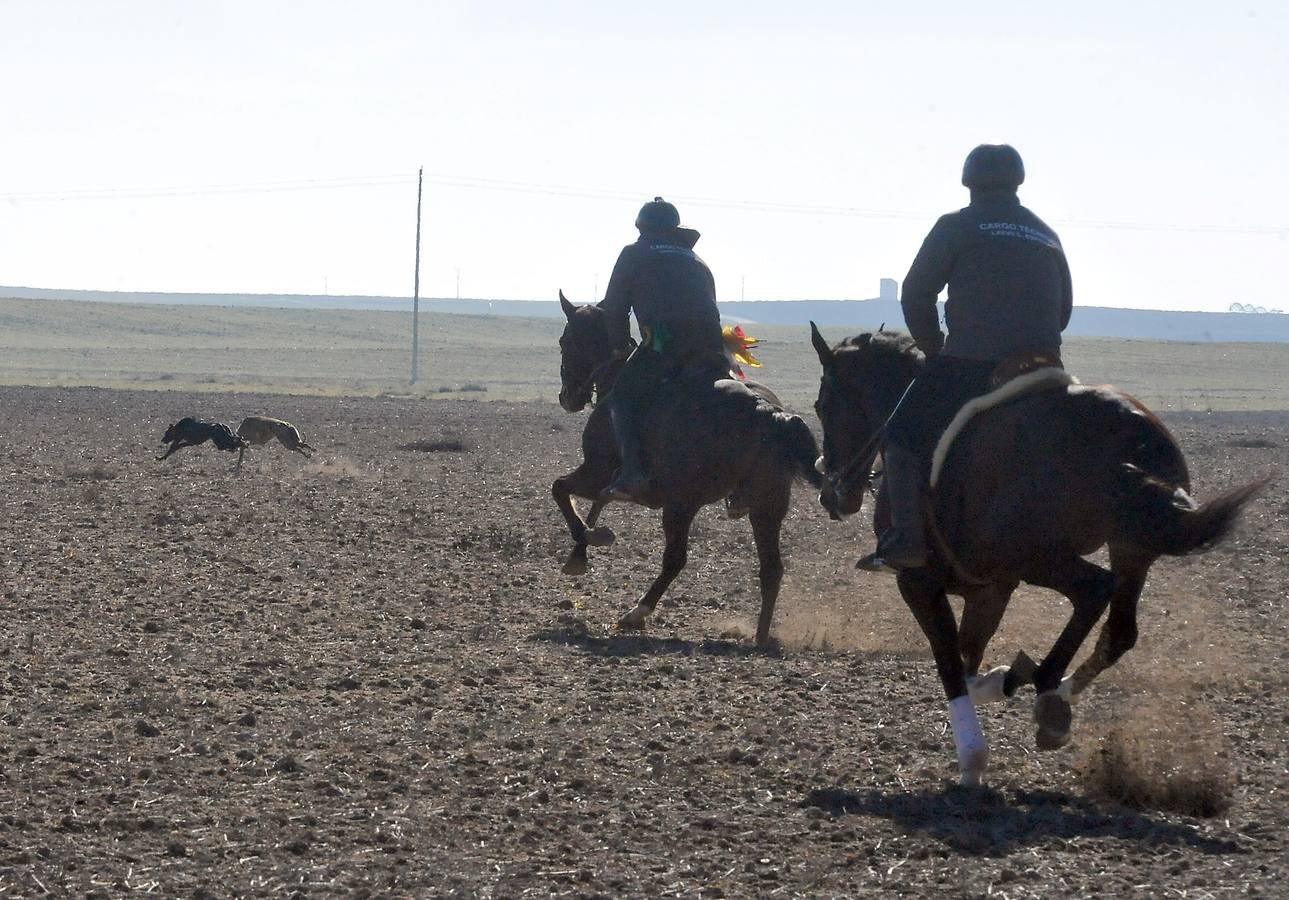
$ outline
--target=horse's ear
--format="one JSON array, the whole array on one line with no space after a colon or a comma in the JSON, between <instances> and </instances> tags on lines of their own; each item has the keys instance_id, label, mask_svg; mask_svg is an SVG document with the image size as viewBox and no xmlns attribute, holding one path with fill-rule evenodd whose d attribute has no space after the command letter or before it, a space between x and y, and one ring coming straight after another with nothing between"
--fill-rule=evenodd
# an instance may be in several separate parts
<instances>
[{"instance_id":1,"label":"horse's ear","mask_svg":"<svg viewBox=\"0 0 1289 900\"><path fill-rule=\"evenodd\" d=\"M571 319L575 313L577 308L566 298L561 289L559 292L559 301L566 318Z\"/></svg>"},{"instance_id":2,"label":"horse's ear","mask_svg":"<svg viewBox=\"0 0 1289 900\"><path fill-rule=\"evenodd\" d=\"M822 335L813 321L811 321L811 341L819 357L821 364L826 367L830 365L833 359L832 351L827 342Z\"/></svg>"}]
</instances>

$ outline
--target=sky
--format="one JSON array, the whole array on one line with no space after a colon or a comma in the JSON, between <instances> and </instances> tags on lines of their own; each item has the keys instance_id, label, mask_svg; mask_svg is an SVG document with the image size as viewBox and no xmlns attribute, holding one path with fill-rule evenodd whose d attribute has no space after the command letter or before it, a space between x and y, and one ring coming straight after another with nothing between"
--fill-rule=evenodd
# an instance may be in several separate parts
<instances>
[{"instance_id":1,"label":"sky","mask_svg":"<svg viewBox=\"0 0 1289 900\"><path fill-rule=\"evenodd\" d=\"M1289 310L1289 3L1282 0L994 4L723 0L629 4L592 0L370 0L366 2L1 0L0 285L103 290L412 296L418 171L424 169L420 296L552 300L560 288L579 303L599 298L640 205L657 194L676 202L684 223L703 233L697 249L713 269L720 300L861 299L876 296L880 277L901 279L935 218L969 200L959 182L963 157L978 142L1011 142L1026 160L1022 201L1059 232L1072 267L1077 305L1224 311L1234 302Z\"/></svg>"}]
</instances>

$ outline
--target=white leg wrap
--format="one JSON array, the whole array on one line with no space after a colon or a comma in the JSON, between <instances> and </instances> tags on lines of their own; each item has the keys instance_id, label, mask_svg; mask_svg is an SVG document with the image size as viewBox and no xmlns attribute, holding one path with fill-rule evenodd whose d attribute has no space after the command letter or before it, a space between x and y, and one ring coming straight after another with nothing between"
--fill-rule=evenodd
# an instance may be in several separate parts
<instances>
[{"instance_id":1,"label":"white leg wrap","mask_svg":"<svg viewBox=\"0 0 1289 900\"><path fill-rule=\"evenodd\" d=\"M1010 670L1010 666L999 666L982 675L967 678L969 697L974 704L1000 701L1007 699L1004 690L1004 682Z\"/></svg>"},{"instance_id":2,"label":"white leg wrap","mask_svg":"<svg viewBox=\"0 0 1289 900\"><path fill-rule=\"evenodd\" d=\"M988 749L976 713L974 705L969 696L962 696L950 701L948 705L950 723L952 727L961 775L960 780L963 785L975 786L979 784L988 760Z\"/></svg>"}]
</instances>

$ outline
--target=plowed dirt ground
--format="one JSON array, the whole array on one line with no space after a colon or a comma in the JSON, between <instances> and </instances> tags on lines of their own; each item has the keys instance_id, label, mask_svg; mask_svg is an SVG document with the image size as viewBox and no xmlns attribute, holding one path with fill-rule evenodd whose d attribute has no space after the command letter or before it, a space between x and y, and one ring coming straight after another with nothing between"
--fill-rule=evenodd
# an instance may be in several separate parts
<instances>
[{"instance_id":1,"label":"plowed dirt ground","mask_svg":"<svg viewBox=\"0 0 1289 900\"><path fill-rule=\"evenodd\" d=\"M1032 691L981 712L994 755L986 790L959 790L941 690L925 644L889 581L855 572L853 562L870 541L866 522L830 523L804 488L785 527L787 576L775 622L777 648L756 650L748 638L758 604L749 527L710 507L699 518L687 568L642 636L612 629L656 571L661 552L657 514L611 506L617 546L592 551L591 572L575 581L559 574L568 537L548 492L551 480L574 466L583 419L551 404L0 387L0 896L156 894L162 896L979 896L1032 897L1281 895L1289 878L1286 574L1289 484L1283 477L1252 505L1233 539L1207 555L1158 562L1144 594L1140 644L1076 706L1075 739L1053 754L1033 750ZM1289 462L1289 413L1228 413L1168 418L1189 456L1199 498ZM252 412L293 420L320 452L310 461L273 446L250 451L242 473L208 444L156 462L164 426L187 414L236 423ZM1044 651L1065 619L1066 602L1043 591L1022 590L989 654L990 664ZM1144 809L1105 796L1104 758L1146 786ZM1206 796L1218 815L1177 811Z\"/></svg>"}]
</instances>

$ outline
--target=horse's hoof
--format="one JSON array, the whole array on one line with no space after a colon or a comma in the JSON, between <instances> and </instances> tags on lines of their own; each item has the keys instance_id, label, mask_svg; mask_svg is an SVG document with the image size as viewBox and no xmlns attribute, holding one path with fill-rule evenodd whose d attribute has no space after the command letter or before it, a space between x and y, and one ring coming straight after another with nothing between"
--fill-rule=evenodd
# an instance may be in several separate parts
<instances>
[{"instance_id":1,"label":"horse's hoof","mask_svg":"<svg viewBox=\"0 0 1289 900\"><path fill-rule=\"evenodd\" d=\"M616 536L613 530L606 526L598 526L587 533L586 538L588 545L598 547L603 547L612 545L616 540Z\"/></svg>"},{"instance_id":2,"label":"horse's hoof","mask_svg":"<svg viewBox=\"0 0 1289 900\"><path fill-rule=\"evenodd\" d=\"M960 773L959 784L961 787L972 788L980 787L982 783L983 771L963 771Z\"/></svg>"},{"instance_id":3,"label":"horse's hoof","mask_svg":"<svg viewBox=\"0 0 1289 900\"><path fill-rule=\"evenodd\" d=\"M982 675L972 676L967 679L968 693L973 703L978 705L984 703L1001 701L1007 699L1004 688L1007 676L1010 670L1009 666L999 666Z\"/></svg>"},{"instance_id":4,"label":"horse's hoof","mask_svg":"<svg viewBox=\"0 0 1289 900\"><path fill-rule=\"evenodd\" d=\"M1038 726L1036 734L1036 746L1040 751L1057 750L1069 741L1072 719L1072 711L1069 703L1054 690L1039 695L1036 701L1034 715Z\"/></svg>"},{"instance_id":5,"label":"horse's hoof","mask_svg":"<svg viewBox=\"0 0 1289 900\"><path fill-rule=\"evenodd\" d=\"M1059 749L1069 742L1070 736L1069 732L1061 733L1052 732L1040 727L1036 732L1036 748L1040 751L1051 751Z\"/></svg>"},{"instance_id":6,"label":"horse's hoof","mask_svg":"<svg viewBox=\"0 0 1289 900\"><path fill-rule=\"evenodd\" d=\"M587 561L585 557L570 556L562 568L562 574L569 576L580 576L585 574L587 570Z\"/></svg>"},{"instance_id":7,"label":"horse's hoof","mask_svg":"<svg viewBox=\"0 0 1289 900\"><path fill-rule=\"evenodd\" d=\"M1033 677L1038 668L1036 663L1021 649L1017 654L1010 667L1004 685L1004 691L1010 697L1022 686L1033 683Z\"/></svg>"},{"instance_id":8,"label":"horse's hoof","mask_svg":"<svg viewBox=\"0 0 1289 900\"><path fill-rule=\"evenodd\" d=\"M619 621L617 626L620 631L639 631L644 629L647 619L648 613L638 607L622 617Z\"/></svg>"}]
</instances>

